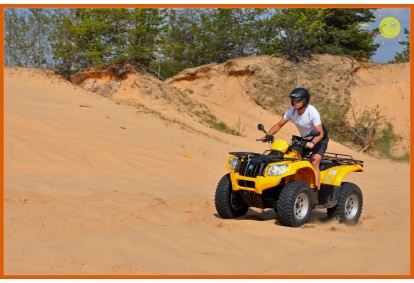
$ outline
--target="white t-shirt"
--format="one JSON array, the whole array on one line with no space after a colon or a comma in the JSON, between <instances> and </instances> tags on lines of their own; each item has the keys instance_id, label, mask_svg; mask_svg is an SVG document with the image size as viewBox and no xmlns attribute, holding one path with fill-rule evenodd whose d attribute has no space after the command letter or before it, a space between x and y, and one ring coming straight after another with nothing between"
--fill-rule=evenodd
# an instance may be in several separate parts
<instances>
[{"instance_id":1,"label":"white t-shirt","mask_svg":"<svg viewBox=\"0 0 414 283\"><path fill-rule=\"evenodd\" d=\"M309 134L312 129L315 129L315 125L316 126L321 124L321 120L320 115L316 108L312 105L308 104L304 113L300 116L298 115L298 111L293 107L289 108L284 115L285 120L291 120L297 127L299 131L301 136L304 137Z\"/></svg>"}]
</instances>

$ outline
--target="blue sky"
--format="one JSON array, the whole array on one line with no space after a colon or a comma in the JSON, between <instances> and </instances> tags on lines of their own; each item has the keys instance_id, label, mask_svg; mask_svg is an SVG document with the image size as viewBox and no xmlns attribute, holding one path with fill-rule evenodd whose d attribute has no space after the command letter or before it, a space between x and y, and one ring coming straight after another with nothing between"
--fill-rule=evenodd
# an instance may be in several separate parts
<instances>
[{"instance_id":1,"label":"blue sky","mask_svg":"<svg viewBox=\"0 0 414 283\"><path fill-rule=\"evenodd\" d=\"M406 33L404 35L404 29L406 28L410 31L410 9L406 8L382 8L378 9L374 12L375 16L375 22L371 22L368 27L362 27L367 29L378 28L380 22L383 19L390 16L396 18L400 22L401 26L401 31L398 36L392 39L388 39L379 34L376 39L375 43L379 43L380 45L375 54L371 59L371 61L382 63L386 63L393 59L395 54L402 51L405 47L399 44L399 40L403 41L407 41Z\"/></svg>"}]
</instances>

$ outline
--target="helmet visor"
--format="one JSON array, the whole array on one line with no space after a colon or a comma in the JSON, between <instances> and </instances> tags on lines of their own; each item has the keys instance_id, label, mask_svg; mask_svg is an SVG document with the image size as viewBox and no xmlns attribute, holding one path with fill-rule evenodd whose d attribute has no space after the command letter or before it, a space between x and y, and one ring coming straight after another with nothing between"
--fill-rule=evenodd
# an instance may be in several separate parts
<instances>
[{"instance_id":1,"label":"helmet visor","mask_svg":"<svg viewBox=\"0 0 414 283\"><path fill-rule=\"evenodd\" d=\"M292 97L291 100L292 103L301 101L302 99L303 101L303 98L297 97Z\"/></svg>"}]
</instances>

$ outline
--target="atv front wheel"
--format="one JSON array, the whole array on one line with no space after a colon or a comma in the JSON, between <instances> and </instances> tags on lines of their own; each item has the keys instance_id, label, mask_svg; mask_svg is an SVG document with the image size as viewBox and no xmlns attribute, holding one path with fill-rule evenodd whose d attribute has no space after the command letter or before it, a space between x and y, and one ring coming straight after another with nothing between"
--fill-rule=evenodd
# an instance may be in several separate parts
<instances>
[{"instance_id":1,"label":"atv front wheel","mask_svg":"<svg viewBox=\"0 0 414 283\"><path fill-rule=\"evenodd\" d=\"M222 177L217 186L215 194L215 206L218 213L222 218L231 219L237 218L242 216L246 214L248 210L248 206L240 195L237 191L233 191L232 188L230 178L230 174L228 173Z\"/></svg>"},{"instance_id":2,"label":"atv front wheel","mask_svg":"<svg viewBox=\"0 0 414 283\"><path fill-rule=\"evenodd\" d=\"M286 226L293 227L297 227L301 226L309 221L311 213L313 206L313 193L308 184L302 181L296 180L289 183L283 188L278 201L277 202L277 218L281 225Z\"/></svg>"},{"instance_id":3,"label":"atv front wheel","mask_svg":"<svg viewBox=\"0 0 414 283\"><path fill-rule=\"evenodd\" d=\"M333 214L338 218L340 222L350 225L355 225L358 221L360 217L362 211L363 199L362 193L360 189L356 184L346 182L341 185L340 192L338 203L336 207L331 209L331 211L328 211L328 214Z\"/></svg>"}]
</instances>

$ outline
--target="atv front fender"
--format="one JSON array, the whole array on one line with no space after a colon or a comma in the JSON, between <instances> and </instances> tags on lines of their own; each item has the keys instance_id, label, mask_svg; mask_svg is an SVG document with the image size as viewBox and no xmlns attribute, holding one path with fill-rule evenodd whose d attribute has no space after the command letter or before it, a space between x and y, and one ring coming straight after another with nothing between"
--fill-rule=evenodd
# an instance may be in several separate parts
<instances>
[{"instance_id":1,"label":"atv front fender","mask_svg":"<svg viewBox=\"0 0 414 283\"><path fill-rule=\"evenodd\" d=\"M315 186L315 173L314 169L312 165L309 161L304 160L302 161L298 161L288 164L289 166L288 170L280 177L287 179L285 181L286 184L294 180L300 180L308 184L312 188L316 187Z\"/></svg>"},{"instance_id":2,"label":"atv front fender","mask_svg":"<svg viewBox=\"0 0 414 283\"><path fill-rule=\"evenodd\" d=\"M314 176L314 169L312 165L309 161L304 161L298 161L285 164L289 166L287 170L282 176L283 177L289 176L291 175L295 175L302 171L310 172L309 173L309 174ZM269 164L272 165L274 164Z\"/></svg>"}]
</instances>

